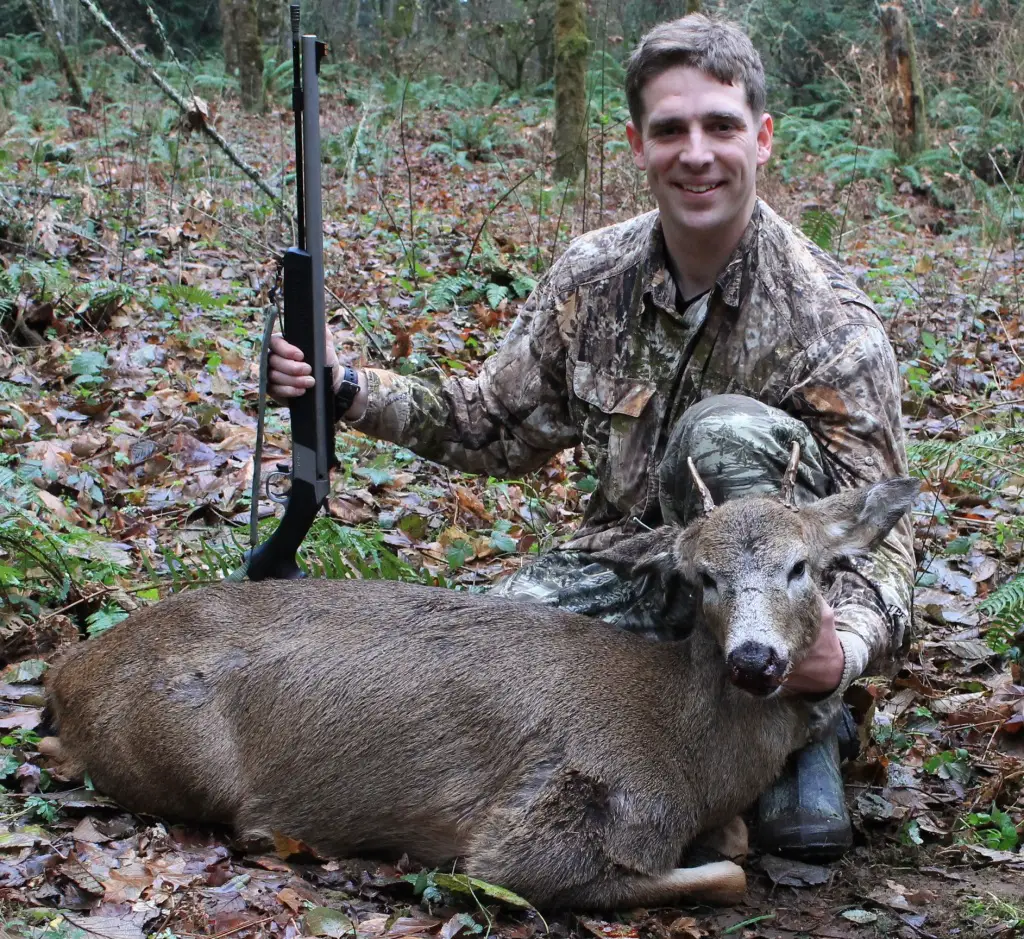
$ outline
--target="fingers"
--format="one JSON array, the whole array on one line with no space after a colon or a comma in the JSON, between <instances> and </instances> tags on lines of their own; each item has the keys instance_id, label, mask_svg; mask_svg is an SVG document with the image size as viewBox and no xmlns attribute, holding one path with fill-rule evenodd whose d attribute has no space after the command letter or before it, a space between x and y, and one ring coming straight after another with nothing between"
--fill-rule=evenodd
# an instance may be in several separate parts
<instances>
[{"instance_id":1,"label":"fingers","mask_svg":"<svg viewBox=\"0 0 1024 939\"><path fill-rule=\"evenodd\" d=\"M287 342L281 334L274 334L270 339L268 361L269 368L268 383L268 394L274 399L282 402L290 398L300 397L307 389L315 385L311 367L304 359L302 351L297 347ZM326 365L332 368L336 385L340 378L340 366L333 339L328 328L326 335Z\"/></svg>"},{"instance_id":2,"label":"fingers","mask_svg":"<svg viewBox=\"0 0 1024 939\"><path fill-rule=\"evenodd\" d=\"M269 372L268 377L268 394L279 402L300 396L309 388L314 386L315 382L310 365L304 361L302 351L297 347L286 342L281 334L275 334L270 340L270 353L268 357Z\"/></svg>"}]
</instances>

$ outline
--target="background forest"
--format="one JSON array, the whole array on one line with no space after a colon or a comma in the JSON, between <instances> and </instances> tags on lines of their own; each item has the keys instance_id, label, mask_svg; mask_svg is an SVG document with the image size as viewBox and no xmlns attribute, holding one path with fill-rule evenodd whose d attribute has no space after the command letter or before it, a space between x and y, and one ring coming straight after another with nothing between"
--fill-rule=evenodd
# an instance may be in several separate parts
<instances>
[{"instance_id":1,"label":"background forest","mask_svg":"<svg viewBox=\"0 0 1024 939\"><path fill-rule=\"evenodd\" d=\"M850 690L863 727L861 754L845 770L858 847L830 869L758 857L745 907L638 912L613 922L574 916L546 922L490 888L439 871L312 858L284 842L273 858L231 849L223 835L126 815L91 790L69 789L39 752L40 678L58 648L106 630L138 606L227 575L248 545L263 316L278 302L279 256L293 238L294 171L287 5L265 0L0 0L0 666L0 922L14 936L78 939L94 936L355 936L588 935L618 939L720 936L1012 936L1024 932L1024 680L1024 494L1024 6L1017 0L908 0L880 5L859 0L704 0L703 9L743 25L764 57L776 130L775 155L758 182L762 197L843 262L878 306L900 360L911 469L924 483L915 511L919 567L914 644L904 670ZM623 62L646 28L702 5L641 0L306 0L302 24L331 45L321 73L325 239L329 322L347 360L409 371L430 366L471 375L500 341L532 287L573 236L653 207L626 147ZM577 448L530 477L504 481L462 476L341 428L329 511L309 534L304 561L314 576L399 578L465 589L481 588L568 533L596 485L586 453ZM262 475L289 459L288 413L269 408ZM264 493L257 503L264 537L278 508Z\"/></svg>"}]
</instances>

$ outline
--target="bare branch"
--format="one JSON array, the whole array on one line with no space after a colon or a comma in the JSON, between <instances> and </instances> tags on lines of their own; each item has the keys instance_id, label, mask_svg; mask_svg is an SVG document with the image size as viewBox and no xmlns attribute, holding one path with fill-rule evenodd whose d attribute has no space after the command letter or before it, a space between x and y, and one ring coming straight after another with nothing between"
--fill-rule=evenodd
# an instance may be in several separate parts
<instances>
[{"instance_id":1,"label":"bare branch","mask_svg":"<svg viewBox=\"0 0 1024 939\"><path fill-rule=\"evenodd\" d=\"M253 167L240 156L224 138L204 120L196 120L197 109L191 101L187 100L169 84L142 56L137 53L97 6L94 0L79 0L99 24L108 32L131 60L150 77L159 88L175 103L192 126L200 130L218 145L233 163L279 206L282 202L281 195L274 192Z\"/></svg>"}]
</instances>

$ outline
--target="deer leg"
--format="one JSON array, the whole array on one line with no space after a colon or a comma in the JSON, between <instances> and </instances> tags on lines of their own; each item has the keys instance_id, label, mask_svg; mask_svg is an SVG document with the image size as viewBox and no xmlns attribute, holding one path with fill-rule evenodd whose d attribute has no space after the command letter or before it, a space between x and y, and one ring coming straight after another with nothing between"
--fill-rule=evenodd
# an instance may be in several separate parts
<instances>
[{"instance_id":1,"label":"deer leg","mask_svg":"<svg viewBox=\"0 0 1024 939\"><path fill-rule=\"evenodd\" d=\"M509 793L506 801L492 807L475 833L466 856L467 873L517 892L539 907L607 908L672 902L680 897L694 895L734 902L746 890L743 870L732 862L722 861L691 868L676 868L680 846L686 839L670 809L658 798L633 800L615 797L602 782L584 773L562 770L548 776L538 790L530 790L526 800L522 789Z\"/></svg>"},{"instance_id":2,"label":"deer leg","mask_svg":"<svg viewBox=\"0 0 1024 939\"><path fill-rule=\"evenodd\" d=\"M716 860L724 859L740 862L749 854L749 843L747 826L742 817L737 815L724 825L704 832L691 843L684 855L685 863L690 867Z\"/></svg>"},{"instance_id":3,"label":"deer leg","mask_svg":"<svg viewBox=\"0 0 1024 939\"><path fill-rule=\"evenodd\" d=\"M575 888L567 898L567 906L586 908L604 908L671 905L685 898L697 898L726 905L740 902L746 893L746 878L743 869L731 861L719 861L689 868L676 868L659 875L630 875L612 876Z\"/></svg>"}]
</instances>

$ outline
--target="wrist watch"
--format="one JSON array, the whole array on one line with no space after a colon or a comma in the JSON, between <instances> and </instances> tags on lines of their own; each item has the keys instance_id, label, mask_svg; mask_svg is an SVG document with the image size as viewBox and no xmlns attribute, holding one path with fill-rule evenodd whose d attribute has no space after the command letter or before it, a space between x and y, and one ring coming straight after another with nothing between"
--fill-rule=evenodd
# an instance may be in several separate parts
<instances>
[{"instance_id":1,"label":"wrist watch","mask_svg":"<svg viewBox=\"0 0 1024 939\"><path fill-rule=\"evenodd\" d=\"M357 374L351 366L345 365L342 371L342 378L334 397L334 409L335 419L342 419L352 405L360 389Z\"/></svg>"}]
</instances>

